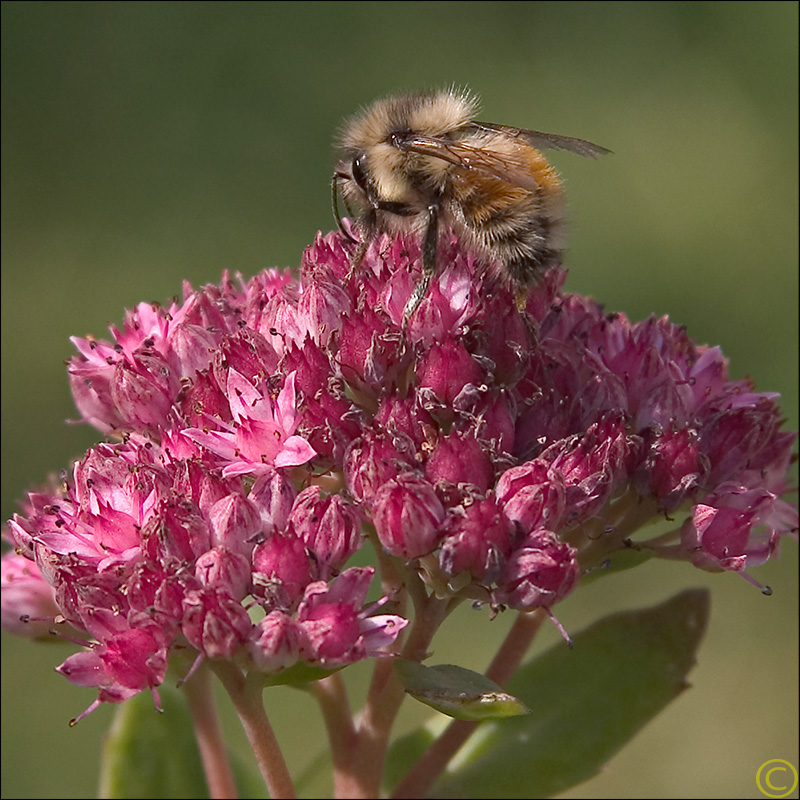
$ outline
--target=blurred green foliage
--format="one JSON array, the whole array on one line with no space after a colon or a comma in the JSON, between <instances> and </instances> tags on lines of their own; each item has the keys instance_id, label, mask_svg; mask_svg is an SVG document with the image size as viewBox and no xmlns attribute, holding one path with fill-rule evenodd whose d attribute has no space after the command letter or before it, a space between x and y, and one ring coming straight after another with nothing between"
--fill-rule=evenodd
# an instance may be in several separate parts
<instances>
[{"instance_id":1,"label":"blurred green foliage","mask_svg":"<svg viewBox=\"0 0 800 800\"><path fill-rule=\"evenodd\" d=\"M69 335L104 335L107 322L120 323L124 307L179 294L184 279L195 285L218 280L223 268L249 275L269 265L295 266L317 230L332 228L328 191L332 138L341 119L377 97L392 91L457 83L481 94L485 119L591 139L614 150L614 155L596 162L553 154L567 185L571 220L569 289L592 295L637 320L654 312L686 324L696 340L723 346L735 377L750 375L760 390L781 392L789 427L798 428L797 3L781 2L18 2L2 2L2 513L7 519L26 488L66 465L97 438L91 430L62 423L74 415L62 360L70 355ZM736 576L709 576L685 566L652 562L577 593L559 608L559 620L573 631L614 610L654 604L688 585L710 586L715 611L691 690L645 730L603 773L569 797L758 796L754 776L763 761L797 755L797 545L788 542L783 559L753 572L776 591L768 600ZM66 723L94 697L51 672L73 647L32 645L2 637L2 797L87 797L96 793L98 746L113 709L103 708L72 730ZM308 696L279 687L266 696L291 766L305 766L324 740L323 726ZM437 645L437 660L481 670L508 623L464 609ZM348 669L355 700L366 672Z\"/></svg>"}]
</instances>

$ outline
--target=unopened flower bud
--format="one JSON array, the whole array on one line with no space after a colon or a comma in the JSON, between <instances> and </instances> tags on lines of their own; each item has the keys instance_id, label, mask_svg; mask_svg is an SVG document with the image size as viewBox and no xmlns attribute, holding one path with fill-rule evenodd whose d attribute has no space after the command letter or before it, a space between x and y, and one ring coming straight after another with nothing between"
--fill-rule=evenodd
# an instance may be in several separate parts
<instances>
[{"instance_id":1,"label":"unopened flower bud","mask_svg":"<svg viewBox=\"0 0 800 800\"><path fill-rule=\"evenodd\" d=\"M303 541L292 532L280 533L275 531L265 541L254 548L252 556L253 572L253 592L256 596L264 598L269 604L288 609L302 594L307 584L312 581L312 566Z\"/></svg>"},{"instance_id":2,"label":"unopened flower bud","mask_svg":"<svg viewBox=\"0 0 800 800\"><path fill-rule=\"evenodd\" d=\"M276 470L260 474L251 488L248 498L260 512L262 532L267 536L274 531L282 531L286 529L297 492L292 482L283 470Z\"/></svg>"},{"instance_id":3,"label":"unopened flower bud","mask_svg":"<svg viewBox=\"0 0 800 800\"><path fill-rule=\"evenodd\" d=\"M435 344L423 355L416 371L420 394L429 394L437 400L443 408L452 407L457 396L469 384L476 385L480 383L483 377L483 373L475 360L461 343L451 339L441 344Z\"/></svg>"},{"instance_id":4,"label":"unopened flower bud","mask_svg":"<svg viewBox=\"0 0 800 800\"><path fill-rule=\"evenodd\" d=\"M425 477L435 485L469 486L481 492L486 492L494 482L494 468L485 447L470 434L463 435L454 430L439 439L425 465Z\"/></svg>"},{"instance_id":5,"label":"unopened flower bud","mask_svg":"<svg viewBox=\"0 0 800 800\"><path fill-rule=\"evenodd\" d=\"M528 610L539 607L549 608L564 598L577 584L580 574L575 548L561 541L551 532L540 528L527 536L509 558L506 569L495 596L497 602L517 609Z\"/></svg>"},{"instance_id":6,"label":"unopened flower bud","mask_svg":"<svg viewBox=\"0 0 800 800\"><path fill-rule=\"evenodd\" d=\"M188 592L183 602L184 614L182 625L183 633L193 646L210 658L230 658L247 638L251 628L250 618L239 600L233 598L223 591L219 591L213 588L205 588L200 590Z\"/></svg>"},{"instance_id":7,"label":"unopened flower bud","mask_svg":"<svg viewBox=\"0 0 800 800\"><path fill-rule=\"evenodd\" d=\"M496 492L497 500L502 506L506 517L515 522L526 532L530 532L537 528L558 529L564 516L566 505L566 491L560 475L552 470L546 460L534 459L522 465L508 469L501 476L497 483Z\"/></svg>"},{"instance_id":8,"label":"unopened flower bud","mask_svg":"<svg viewBox=\"0 0 800 800\"><path fill-rule=\"evenodd\" d=\"M52 625L51 620L60 612L55 600L55 591L44 579L35 564L28 559L15 553L7 553L0 562L0 585L2 589L2 604L1 613L2 629L6 632L33 638L48 635L48 630Z\"/></svg>"},{"instance_id":9,"label":"unopened flower bud","mask_svg":"<svg viewBox=\"0 0 800 800\"><path fill-rule=\"evenodd\" d=\"M255 505L249 500L237 493L232 493L213 504L208 512L212 538L212 544L223 547L241 554L249 556L253 546L253 540L262 528L261 515Z\"/></svg>"},{"instance_id":10,"label":"unopened flower bud","mask_svg":"<svg viewBox=\"0 0 800 800\"><path fill-rule=\"evenodd\" d=\"M371 504L379 490L392 478L413 468L414 445L404 434L376 433L370 429L349 445L344 458L344 470L348 489L354 500Z\"/></svg>"},{"instance_id":11,"label":"unopened flower bud","mask_svg":"<svg viewBox=\"0 0 800 800\"><path fill-rule=\"evenodd\" d=\"M291 529L303 542L306 549L311 553L322 571L320 577L327 578L338 570L358 548L361 538L359 517L352 505L345 503L340 495L324 495L319 486L309 486L297 496L290 518Z\"/></svg>"},{"instance_id":12,"label":"unopened flower bud","mask_svg":"<svg viewBox=\"0 0 800 800\"><path fill-rule=\"evenodd\" d=\"M388 482L377 494L374 503L373 522L382 545L390 553L408 559L418 558L434 550L442 534L441 527L445 516L443 506L430 482L408 472Z\"/></svg>"},{"instance_id":13,"label":"unopened flower bud","mask_svg":"<svg viewBox=\"0 0 800 800\"><path fill-rule=\"evenodd\" d=\"M212 587L222 590L234 599L241 600L247 593L250 580L250 563L242 554L220 546L211 549L198 558L195 567L195 574L198 580L203 586Z\"/></svg>"},{"instance_id":14,"label":"unopened flower bud","mask_svg":"<svg viewBox=\"0 0 800 800\"><path fill-rule=\"evenodd\" d=\"M670 513L679 507L688 495L697 487L704 472L705 459L700 456L696 431L689 428L667 431L649 431L645 443L646 459L636 475L636 482L642 494L651 494L657 498L659 508L666 513Z\"/></svg>"},{"instance_id":15,"label":"unopened flower bud","mask_svg":"<svg viewBox=\"0 0 800 800\"><path fill-rule=\"evenodd\" d=\"M266 673L273 674L293 665L299 658L302 651L307 650L309 646L306 631L299 623L283 611L276 609L267 614L257 627L253 629L247 647L253 661L257 668Z\"/></svg>"},{"instance_id":16,"label":"unopened flower bud","mask_svg":"<svg viewBox=\"0 0 800 800\"><path fill-rule=\"evenodd\" d=\"M164 501L141 531L143 546L150 557L156 559L174 558L185 561L192 561L211 548L211 536L207 520L194 503L187 499L179 500Z\"/></svg>"},{"instance_id":17,"label":"unopened flower bud","mask_svg":"<svg viewBox=\"0 0 800 800\"><path fill-rule=\"evenodd\" d=\"M214 356L212 367L217 384L221 387L226 387L228 382L228 371L233 370L242 376L253 385L260 386L263 379L275 372L278 364L278 357L274 350L264 337L252 329L245 327L223 338Z\"/></svg>"},{"instance_id":18,"label":"unopened flower bud","mask_svg":"<svg viewBox=\"0 0 800 800\"><path fill-rule=\"evenodd\" d=\"M169 423L168 416L173 402L177 396L179 384L168 363L159 354L137 354L133 364L123 360L117 363L111 389L112 397L123 418L132 421L138 428L150 428L167 427Z\"/></svg>"},{"instance_id":19,"label":"unopened flower bud","mask_svg":"<svg viewBox=\"0 0 800 800\"><path fill-rule=\"evenodd\" d=\"M441 568L452 577L467 570L475 580L484 584L490 584L499 580L505 568L506 561L512 550L515 538L515 527L508 519L494 497L489 497L451 511L439 556Z\"/></svg>"}]
</instances>

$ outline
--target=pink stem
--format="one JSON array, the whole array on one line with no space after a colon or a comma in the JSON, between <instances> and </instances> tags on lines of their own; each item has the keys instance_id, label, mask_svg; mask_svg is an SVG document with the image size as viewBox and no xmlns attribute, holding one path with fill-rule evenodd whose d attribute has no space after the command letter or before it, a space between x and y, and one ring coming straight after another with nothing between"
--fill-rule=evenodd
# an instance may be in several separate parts
<instances>
[{"instance_id":1,"label":"pink stem","mask_svg":"<svg viewBox=\"0 0 800 800\"><path fill-rule=\"evenodd\" d=\"M254 670L246 678L233 663L221 660L217 662L209 662L211 667L222 683L231 698L254 753L271 798L295 798L296 794L290 774L265 711L262 697L263 689L263 675Z\"/></svg>"},{"instance_id":2,"label":"pink stem","mask_svg":"<svg viewBox=\"0 0 800 800\"><path fill-rule=\"evenodd\" d=\"M238 794L227 755L216 710L210 671L203 666L183 685L194 725L195 734L201 754L209 790L210 797L216 800L224 798L237 798Z\"/></svg>"},{"instance_id":3,"label":"pink stem","mask_svg":"<svg viewBox=\"0 0 800 800\"><path fill-rule=\"evenodd\" d=\"M325 722L330 745L334 771L334 795L342 798L356 777L352 774L353 754L357 744L358 736L354 725L344 682L340 674L336 673L311 684L311 690L319 703Z\"/></svg>"},{"instance_id":4,"label":"pink stem","mask_svg":"<svg viewBox=\"0 0 800 800\"><path fill-rule=\"evenodd\" d=\"M348 780L342 782L342 793L337 797L358 798L373 798L379 796L381 779L392 726L405 696L403 684L394 671L391 658L377 659L368 696L358 729L358 744L353 759L353 766ZM417 604L415 616L409 636L402 649L401 657L419 661L426 655L431 640L437 629L452 607L448 602L428 596L425 601Z\"/></svg>"}]
</instances>

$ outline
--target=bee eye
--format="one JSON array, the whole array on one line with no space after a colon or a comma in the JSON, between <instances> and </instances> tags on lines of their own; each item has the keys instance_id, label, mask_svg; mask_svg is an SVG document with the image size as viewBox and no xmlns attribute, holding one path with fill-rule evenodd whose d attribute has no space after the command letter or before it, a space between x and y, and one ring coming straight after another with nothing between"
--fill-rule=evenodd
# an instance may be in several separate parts
<instances>
[{"instance_id":1,"label":"bee eye","mask_svg":"<svg viewBox=\"0 0 800 800\"><path fill-rule=\"evenodd\" d=\"M389 143L394 146L402 149L402 145L411 137L412 133L411 129L404 129L402 130L398 130L391 132L388 138Z\"/></svg>"},{"instance_id":2,"label":"bee eye","mask_svg":"<svg viewBox=\"0 0 800 800\"><path fill-rule=\"evenodd\" d=\"M367 192L367 175L365 165L365 157L362 153L354 159L352 165L352 175L355 182L360 189L366 194Z\"/></svg>"}]
</instances>

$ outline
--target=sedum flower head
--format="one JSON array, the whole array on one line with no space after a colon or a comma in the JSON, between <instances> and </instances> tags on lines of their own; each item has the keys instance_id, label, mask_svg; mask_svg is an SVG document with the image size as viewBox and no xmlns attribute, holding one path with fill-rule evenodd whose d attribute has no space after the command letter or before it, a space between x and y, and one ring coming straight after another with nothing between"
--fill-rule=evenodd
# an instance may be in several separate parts
<instances>
[{"instance_id":1,"label":"sedum flower head","mask_svg":"<svg viewBox=\"0 0 800 800\"><path fill-rule=\"evenodd\" d=\"M76 462L59 487L30 493L24 511L8 523L15 550L3 558L3 625L18 633L20 617L66 620L88 643L58 668L71 682L98 687L98 702L117 702L163 682L172 652L190 647L200 658L241 660L270 675L304 662L331 670L385 651L408 622L401 615L376 612L392 598L366 602L373 568L347 566L367 538L417 574L440 596L467 597L497 609L549 609L573 590L582 576L630 547L711 570L745 571L776 553L781 536L797 532L797 510L782 499L795 435L780 430L781 414L774 394L757 393L749 382L731 380L719 348L699 346L665 317L634 323L622 314L607 314L594 300L562 291L564 272L551 269L532 290L521 312L510 289L482 269L454 240L440 246L440 273L409 320L403 314L420 276L420 247L411 239L385 237L374 242L351 277L352 244L339 232L318 237L303 256L299 280L276 270L192 290L166 308L141 303L107 341L76 338L68 375L81 417L109 437ZM649 537L641 526L658 519L675 521Z\"/></svg>"}]
</instances>

